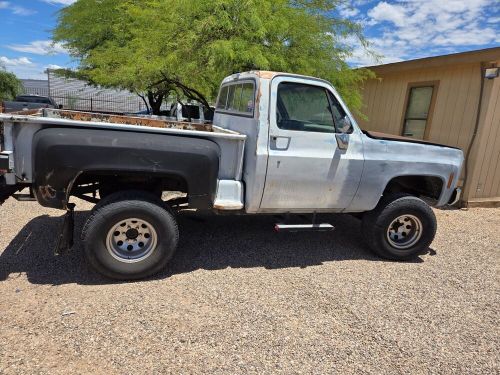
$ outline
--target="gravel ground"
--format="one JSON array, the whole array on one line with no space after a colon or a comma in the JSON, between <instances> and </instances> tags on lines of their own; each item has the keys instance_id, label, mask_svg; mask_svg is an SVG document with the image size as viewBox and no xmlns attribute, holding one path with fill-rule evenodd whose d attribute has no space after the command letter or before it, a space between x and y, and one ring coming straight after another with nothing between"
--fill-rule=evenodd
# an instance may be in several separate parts
<instances>
[{"instance_id":1,"label":"gravel ground","mask_svg":"<svg viewBox=\"0 0 500 375\"><path fill-rule=\"evenodd\" d=\"M108 374L151 373L254 373L361 374L365 373L460 374L491 374L500 372L499 297L500 209L438 210L439 230L432 248L413 262L401 263L380 260L370 254L362 243L359 221L346 215L328 217L337 230L330 233L274 234L272 217L181 216L180 220L181 241L179 250L167 269L155 278L133 283L112 283L87 268L78 241L72 253L61 257L52 256L62 212L42 208L35 203L19 203L10 199L0 209L0 374L47 373L103 373ZM88 214L89 205L80 204L77 219L78 230Z\"/></svg>"}]
</instances>

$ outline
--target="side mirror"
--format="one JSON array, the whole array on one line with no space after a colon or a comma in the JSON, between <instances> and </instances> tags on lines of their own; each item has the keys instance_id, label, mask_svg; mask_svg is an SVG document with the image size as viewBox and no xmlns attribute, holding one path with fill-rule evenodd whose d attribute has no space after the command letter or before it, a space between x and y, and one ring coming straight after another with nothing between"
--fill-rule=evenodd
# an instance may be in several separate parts
<instances>
[{"instance_id":1,"label":"side mirror","mask_svg":"<svg viewBox=\"0 0 500 375\"><path fill-rule=\"evenodd\" d=\"M60 103L57 107L59 108L57 109L63 109L63 105L61 104Z\"/></svg>"},{"instance_id":2,"label":"side mirror","mask_svg":"<svg viewBox=\"0 0 500 375\"><path fill-rule=\"evenodd\" d=\"M346 115L340 120L338 126L338 130L339 132L344 134L348 134L352 133L353 129L353 127L349 117Z\"/></svg>"},{"instance_id":3,"label":"side mirror","mask_svg":"<svg viewBox=\"0 0 500 375\"><path fill-rule=\"evenodd\" d=\"M349 141L349 135L345 133L339 133L335 134L336 139L338 148L340 150L346 150L348 149Z\"/></svg>"}]
</instances>

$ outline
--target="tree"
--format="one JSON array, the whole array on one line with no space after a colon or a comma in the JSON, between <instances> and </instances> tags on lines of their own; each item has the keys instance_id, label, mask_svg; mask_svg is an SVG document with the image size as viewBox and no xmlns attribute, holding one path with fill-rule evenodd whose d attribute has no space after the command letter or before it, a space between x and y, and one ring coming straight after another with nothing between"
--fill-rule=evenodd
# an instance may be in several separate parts
<instances>
[{"instance_id":1,"label":"tree","mask_svg":"<svg viewBox=\"0 0 500 375\"><path fill-rule=\"evenodd\" d=\"M352 52L352 47L344 41L354 38L366 47L367 43L362 34L361 26L339 16L338 7L344 0L79 0L72 5L61 10L54 33L54 40L63 43L80 63L78 70L80 76L96 84L127 89L147 97L153 112L157 113L164 98L170 95L201 100L214 98L222 78L235 72L254 69L283 71L320 77L332 82L351 106L359 109L361 102L358 86L370 73L364 69L351 70L345 60Z\"/></svg>"},{"instance_id":2,"label":"tree","mask_svg":"<svg viewBox=\"0 0 500 375\"><path fill-rule=\"evenodd\" d=\"M22 84L20 80L12 73L8 72L0 65L0 100L9 100L14 98L21 93L22 89Z\"/></svg>"}]
</instances>

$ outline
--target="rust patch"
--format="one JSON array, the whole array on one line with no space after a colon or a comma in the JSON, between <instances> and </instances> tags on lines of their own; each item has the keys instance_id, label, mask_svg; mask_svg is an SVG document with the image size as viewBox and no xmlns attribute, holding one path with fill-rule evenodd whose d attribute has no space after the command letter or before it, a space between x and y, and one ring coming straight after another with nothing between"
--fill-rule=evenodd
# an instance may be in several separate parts
<instances>
[{"instance_id":1,"label":"rust patch","mask_svg":"<svg viewBox=\"0 0 500 375\"><path fill-rule=\"evenodd\" d=\"M258 71L257 74L260 78L265 79L271 79L278 74L277 72L269 71Z\"/></svg>"},{"instance_id":2,"label":"rust patch","mask_svg":"<svg viewBox=\"0 0 500 375\"><path fill-rule=\"evenodd\" d=\"M239 204L220 204L215 203L214 205L214 209L223 210L239 210L243 208L243 206Z\"/></svg>"},{"instance_id":3,"label":"rust patch","mask_svg":"<svg viewBox=\"0 0 500 375\"><path fill-rule=\"evenodd\" d=\"M50 117L79 121L100 122L111 124L122 124L140 126L159 128L171 128L185 130L193 130L211 132L213 131L211 124L202 124L170 120L156 119L141 117L114 115L85 112L61 110L52 110L47 112Z\"/></svg>"},{"instance_id":4,"label":"rust patch","mask_svg":"<svg viewBox=\"0 0 500 375\"><path fill-rule=\"evenodd\" d=\"M258 108L260 103L261 96L262 96L261 88L260 85L257 93L257 95L255 104L255 108Z\"/></svg>"},{"instance_id":5,"label":"rust patch","mask_svg":"<svg viewBox=\"0 0 500 375\"><path fill-rule=\"evenodd\" d=\"M9 115L41 115L42 111L41 109L33 109L29 110L24 110L12 112L6 113Z\"/></svg>"}]
</instances>

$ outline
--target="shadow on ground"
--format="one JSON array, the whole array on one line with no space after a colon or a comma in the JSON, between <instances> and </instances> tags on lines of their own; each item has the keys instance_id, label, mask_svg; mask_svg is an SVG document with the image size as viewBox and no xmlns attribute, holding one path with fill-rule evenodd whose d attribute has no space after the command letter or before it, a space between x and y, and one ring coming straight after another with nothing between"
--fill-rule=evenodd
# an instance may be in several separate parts
<instances>
[{"instance_id":1,"label":"shadow on ground","mask_svg":"<svg viewBox=\"0 0 500 375\"><path fill-rule=\"evenodd\" d=\"M278 218L271 216L227 216L183 214L178 217L181 236L178 250L166 269L153 278L162 278L199 269L214 270L228 268L244 268L263 267L267 269L275 269L295 267L303 268L322 264L325 262L362 259L373 261L384 261L372 255L363 242L360 230L360 221L348 215L326 215L319 217L322 221L331 223L337 228L332 232L275 233L272 229ZM72 283L83 284L108 284L113 282L96 273L87 266L84 258L82 244L78 236L89 212L76 212L75 217L75 246L69 254L56 257L53 254L63 217L40 216L29 222L10 243L0 256L0 281L25 273L31 283L56 285ZM411 262L416 263L422 262L422 258L418 257ZM427 253L436 254L430 248Z\"/></svg>"}]
</instances>

